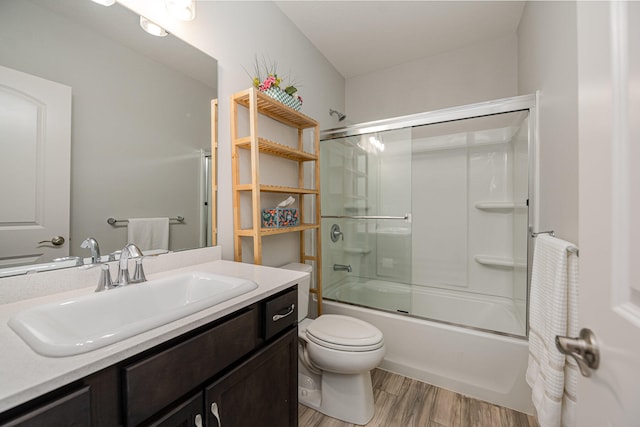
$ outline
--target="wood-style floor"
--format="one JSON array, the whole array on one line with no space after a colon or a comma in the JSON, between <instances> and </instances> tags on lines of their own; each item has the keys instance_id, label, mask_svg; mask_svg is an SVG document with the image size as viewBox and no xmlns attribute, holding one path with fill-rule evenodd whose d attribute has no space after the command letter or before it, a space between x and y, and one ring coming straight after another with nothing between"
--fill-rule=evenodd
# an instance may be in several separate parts
<instances>
[{"instance_id":1,"label":"wood-style floor","mask_svg":"<svg viewBox=\"0 0 640 427\"><path fill-rule=\"evenodd\" d=\"M435 386L377 369L371 372L375 403L374 418L365 426L370 427L513 427L538 427L535 417L468 397ZM299 427L355 427L355 424L347 423L324 415L303 405L299 405Z\"/></svg>"}]
</instances>

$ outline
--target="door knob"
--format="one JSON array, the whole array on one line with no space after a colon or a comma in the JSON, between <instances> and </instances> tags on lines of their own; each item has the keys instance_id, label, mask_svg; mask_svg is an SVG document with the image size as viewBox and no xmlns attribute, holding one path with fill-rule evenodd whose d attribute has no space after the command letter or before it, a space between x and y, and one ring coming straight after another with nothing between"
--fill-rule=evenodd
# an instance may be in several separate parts
<instances>
[{"instance_id":1,"label":"door knob","mask_svg":"<svg viewBox=\"0 0 640 427\"><path fill-rule=\"evenodd\" d=\"M64 237L60 236L55 236L50 240L40 241L39 244L48 243L50 243L55 246L59 246L63 245L65 241Z\"/></svg>"},{"instance_id":2,"label":"door knob","mask_svg":"<svg viewBox=\"0 0 640 427\"><path fill-rule=\"evenodd\" d=\"M575 338L560 336L556 336L555 341L557 349L563 354L573 357L577 363L582 375L589 378L591 371L597 369L599 365L599 346L594 333L590 329L584 328L580 332L579 337Z\"/></svg>"}]
</instances>

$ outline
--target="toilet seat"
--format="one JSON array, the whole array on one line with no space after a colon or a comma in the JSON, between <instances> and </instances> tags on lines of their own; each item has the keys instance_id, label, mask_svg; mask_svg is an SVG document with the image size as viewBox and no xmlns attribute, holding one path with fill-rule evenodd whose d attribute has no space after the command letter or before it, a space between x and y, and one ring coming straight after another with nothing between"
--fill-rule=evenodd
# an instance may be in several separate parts
<instances>
[{"instance_id":1,"label":"toilet seat","mask_svg":"<svg viewBox=\"0 0 640 427\"><path fill-rule=\"evenodd\" d=\"M306 329L306 337L312 342L320 346L336 350L354 352L361 352L377 350L384 345L383 336L380 330L368 323L358 319L346 316L326 314L319 317L311 322Z\"/></svg>"}]
</instances>

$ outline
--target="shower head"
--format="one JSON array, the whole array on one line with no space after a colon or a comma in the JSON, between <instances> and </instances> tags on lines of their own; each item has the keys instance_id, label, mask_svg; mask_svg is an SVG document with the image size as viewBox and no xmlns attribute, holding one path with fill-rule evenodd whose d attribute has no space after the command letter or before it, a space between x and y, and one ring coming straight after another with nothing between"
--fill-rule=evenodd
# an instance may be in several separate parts
<instances>
[{"instance_id":1,"label":"shower head","mask_svg":"<svg viewBox=\"0 0 640 427\"><path fill-rule=\"evenodd\" d=\"M330 116L331 115L335 114L337 117L339 121L343 121L346 117L346 115L341 113L340 112L336 110L330 109L329 112Z\"/></svg>"}]
</instances>

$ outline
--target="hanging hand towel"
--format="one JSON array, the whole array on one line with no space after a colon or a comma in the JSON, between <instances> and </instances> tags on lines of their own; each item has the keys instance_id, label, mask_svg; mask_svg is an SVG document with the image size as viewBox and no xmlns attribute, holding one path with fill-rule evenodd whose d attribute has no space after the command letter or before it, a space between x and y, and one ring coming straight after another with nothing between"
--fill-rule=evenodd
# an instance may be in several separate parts
<instances>
[{"instance_id":1,"label":"hanging hand towel","mask_svg":"<svg viewBox=\"0 0 640 427\"><path fill-rule=\"evenodd\" d=\"M532 398L537 414L538 422L541 427L575 426L575 411L576 389L578 370L575 362L558 351L555 345L555 335L577 336L578 263L574 245L568 242L546 235L539 235L536 239L533 261L531 285L530 307L529 356L526 379L532 390Z\"/></svg>"},{"instance_id":2,"label":"hanging hand towel","mask_svg":"<svg viewBox=\"0 0 640 427\"><path fill-rule=\"evenodd\" d=\"M168 250L169 234L169 217L162 218L130 218L128 221L128 243L135 243L142 251L155 250L159 249L164 250Z\"/></svg>"}]
</instances>

